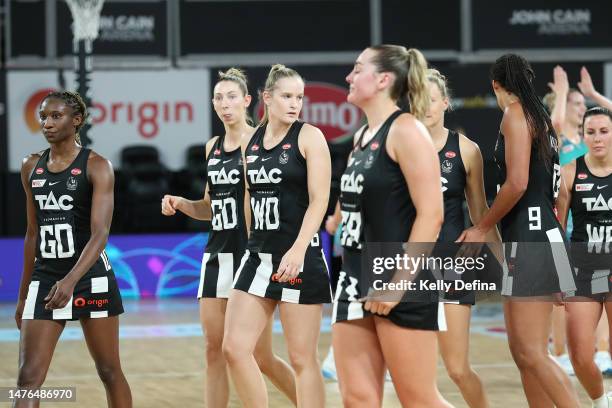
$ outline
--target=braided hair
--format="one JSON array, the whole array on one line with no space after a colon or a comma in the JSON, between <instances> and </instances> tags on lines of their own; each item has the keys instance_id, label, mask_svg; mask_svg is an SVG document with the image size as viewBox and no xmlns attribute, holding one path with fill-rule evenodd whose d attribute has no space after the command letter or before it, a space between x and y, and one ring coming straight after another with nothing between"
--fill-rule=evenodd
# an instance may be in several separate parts
<instances>
[{"instance_id":1,"label":"braided hair","mask_svg":"<svg viewBox=\"0 0 612 408\"><path fill-rule=\"evenodd\" d=\"M85 123L88 116L88 113L86 105L79 93L75 92L67 91L54 91L47 94L41 102L41 104L48 99L57 99L61 100L68 106L72 109L72 116L81 115L82 119L81 123L76 126L76 140L79 145L82 144L78 133Z\"/></svg>"},{"instance_id":2,"label":"braided hair","mask_svg":"<svg viewBox=\"0 0 612 408\"><path fill-rule=\"evenodd\" d=\"M534 72L530 65L524 57L514 54L505 54L496 60L490 71L490 79L496 81L507 91L511 92L518 97L524 112L530 134L533 139L533 143L537 150L539 158L548 164L552 156L552 151L550 147L550 136L557 137L549 115L543 102L537 95L533 83L535 76Z\"/></svg>"}]
</instances>

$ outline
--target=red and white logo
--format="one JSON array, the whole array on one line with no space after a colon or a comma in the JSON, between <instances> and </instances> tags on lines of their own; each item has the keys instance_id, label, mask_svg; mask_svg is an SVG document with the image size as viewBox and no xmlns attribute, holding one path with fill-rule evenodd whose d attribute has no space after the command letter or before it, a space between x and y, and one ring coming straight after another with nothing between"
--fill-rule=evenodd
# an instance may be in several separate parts
<instances>
[{"instance_id":1,"label":"red and white logo","mask_svg":"<svg viewBox=\"0 0 612 408\"><path fill-rule=\"evenodd\" d=\"M43 187L46 182L46 179L33 179L32 182L32 188L38 188Z\"/></svg>"},{"instance_id":2,"label":"red and white logo","mask_svg":"<svg viewBox=\"0 0 612 408\"><path fill-rule=\"evenodd\" d=\"M35 173L39 175L42 174L43 174L44 171L43 168L37 168L35 171Z\"/></svg>"},{"instance_id":3,"label":"red and white logo","mask_svg":"<svg viewBox=\"0 0 612 408\"><path fill-rule=\"evenodd\" d=\"M445 153L445 157L451 159L456 157L456 153L453 151L449 151Z\"/></svg>"},{"instance_id":4,"label":"red and white logo","mask_svg":"<svg viewBox=\"0 0 612 408\"><path fill-rule=\"evenodd\" d=\"M371 145L371 150L373 151L378 149L379 147L379 143L375 141Z\"/></svg>"},{"instance_id":5,"label":"red and white logo","mask_svg":"<svg viewBox=\"0 0 612 408\"><path fill-rule=\"evenodd\" d=\"M282 147L283 150L287 150L291 148L291 144L289 143L285 144Z\"/></svg>"},{"instance_id":6,"label":"red and white logo","mask_svg":"<svg viewBox=\"0 0 612 408\"><path fill-rule=\"evenodd\" d=\"M585 184L576 184L576 191L579 192L587 191L591 191L594 185L593 183L589 183Z\"/></svg>"},{"instance_id":7,"label":"red and white logo","mask_svg":"<svg viewBox=\"0 0 612 408\"><path fill-rule=\"evenodd\" d=\"M254 144L251 148L252 151L257 151L259 150L259 146L255 144L255 146Z\"/></svg>"},{"instance_id":8,"label":"red and white logo","mask_svg":"<svg viewBox=\"0 0 612 408\"><path fill-rule=\"evenodd\" d=\"M588 177L586 173L579 173L577 176L578 179L583 180L587 178Z\"/></svg>"},{"instance_id":9,"label":"red and white logo","mask_svg":"<svg viewBox=\"0 0 612 408\"><path fill-rule=\"evenodd\" d=\"M80 175L82 173L81 169L77 168L75 168L71 170L71 174L75 176L78 175Z\"/></svg>"},{"instance_id":10,"label":"red and white logo","mask_svg":"<svg viewBox=\"0 0 612 408\"><path fill-rule=\"evenodd\" d=\"M303 105L300 115L300 119L317 127L322 131L327 141L334 142L339 142L342 140L335 140L344 136L349 137L358 128L362 121L363 115L359 109L346 101L348 90L343 87L328 83L320 82L312 82L306 84L304 94ZM261 102L256 108L256 112L259 118L263 117L264 107Z\"/></svg>"},{"instance_id":11,"label":"red and white logo","mask_svg":"<svg viewBox=\"0 0 612 408\"><path fill-rule=\"evenodd\" d=\"M220 149L216 149L214 152L214 155L220 155L221 153Z\"/></svg>"}]
</instances>

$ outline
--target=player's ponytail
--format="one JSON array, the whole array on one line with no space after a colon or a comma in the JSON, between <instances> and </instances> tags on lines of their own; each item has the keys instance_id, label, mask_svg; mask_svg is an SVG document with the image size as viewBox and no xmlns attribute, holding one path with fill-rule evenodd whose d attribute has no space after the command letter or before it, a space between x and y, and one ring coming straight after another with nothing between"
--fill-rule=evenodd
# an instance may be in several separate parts
<instances>
[{"instance_id":1,"label":"player's ponytail","mask_svg":"<svg viewBox=\"0 0 612 408\"><path fill-rule=\"evenodd\" d=\"M260 96L260 100L263 100L263 92L272 92L276 86L277 82L282 78L295 77L303 79L298 72L281 64L276 64L271 67L268 76L266 80L264 89ZM259 121L259 126L262 126L268 123L269 117L268 107L264 104L264 114L260 122Z\"/></svg>"}]
</instances>

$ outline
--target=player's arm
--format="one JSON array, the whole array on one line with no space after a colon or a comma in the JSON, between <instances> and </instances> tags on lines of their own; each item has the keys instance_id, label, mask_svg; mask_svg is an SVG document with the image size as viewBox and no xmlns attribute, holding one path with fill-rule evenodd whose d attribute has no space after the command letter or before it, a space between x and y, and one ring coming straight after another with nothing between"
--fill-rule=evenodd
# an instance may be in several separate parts
<instances>
[{"instance_id":1,"label":"player's arm","mask_svg":"<svg viewBox=\"0 0 612 408\"><path fill-rule=\"evenodd\" d=\"M581 75L581 79L579 83L578 81L578 86L582 93L588 98L594 101L598 105L603 107L609 110L612 110L612 101L601 94L596 90L594 86L590 75L587 69L583 66L580 73Z\"/></svg>"},{"instance_id":2,"label":"player's arm","mask_svg":"<svg viewBox=\"0 0 612 408\"><path fill-rule=\"evenodd\" d=\"M479 223L470 228L463 233L459 240L467 242L483 242L486 235L517 203L526 191L529 180L529 169L532 140L522 108L519 104L512 104L506 109L501 125L501 130L505 138L505 157L507 172L505 182L501 187L490 209L484 214Z\"/></svg>"},{"instance_id":3,"label":"player's arm","mask_svg":"<svg viewBox=\"0 0 612 408\"><path fill-rule=\"evenodd\" d=\"M302 128L298 140L298 147L306 160L307 174L307 183L309 199L309 204L306 210L298 236L290 249L282 258L277 274L278 280L283 283L298 275L300 269L304 261L305 253L310 243L320 227L328 206L331 181L331 159L329 149L323 133L317 128L306 123Z\"/></svg>"},{"instance_id":4,"label":"player's arm","mask_svg":"<svg viewBox=\"0 0 612 408\"><path fill-rule=\"evenodd\" d=\"M479 223L489 208L487 203L484 185L483 166L483 159L478 145L462 135L460 135L460 149L466 171L466 181L465 194L471 221L474 226ZM486 242L502 242L496 226L487 233Z\"/></svg>"},{"instance_id":5,"label":"player's arm","mask_svg":"<svg viewBox=\"0 0 612 408\"><path fill-rule=\"evenodd\" d=\"M559 137L563 132L563 128L565 121L567 103L567 99L569 91L569 84L567 74L561 66L557 65L553 71L553 82L548 84L555 96L554 106L551 113L551 121L556 132Z\"/></svg>"},{"instance_id":6,"label":"player's arm","mask_svg":"<svg viewBox=\"0 0 612 408\"><path fill-rule=\"evenodd\" d=\"M21 181L26 197L27 227L26 234L24 240L23 267L21 281L19 289L18 302L15 318L18 328L21 326L21 319L26 298L34 267L38 229L36 214L30 181L30 176L36 164L40 157L39 155L31 155L23 159L21 170Z\"/></svg>"},{"instance_id":7,"label":"player's arm","mask_svg":"<svg viewBox=\"0 0 612 408\"><path fill-rule=\"evenodd\" d=\"M93 189L90 220L90 228L91 232L89 240L85 246L78 260L66 276L55 284L45 299L47 300L46 309L54 309L64 307L70 299L76 284L95 263L106 246L111 225L114 205L114 172L110 162L97 154L91 153L87 166L87 173Z\"/></svg>"},{"instance_id":8,"label":"player's arm","mask_svg":"<svg viewBox=\"0 0 612 408\"><path fill-rule=\"evenodd\" d=\"M209 187L207 182L205 182L205 188L203 198L198 200L190 200L180 196L168 195L168 194L163 197L161 205L161 211L163 215L170 216L175 215L177 210L182 212L188 216L195 219L207 221L212 219L212 213L209 192ZM205 157L208 158L210 152L217 138L218 137L214 137L206 143L205 150Z\"/></svg>"},{"instance_id":9,"label":"player's arm","mask_svg":"<svg viewBox=\"0 0 612 408\"><path fill-rule=\"evenodd\" d=\"M243 171L245 179L244 198L244 211L245 223L247 231L247 236L250 235L251 221L251 209L249 188L249 184L247 174L247 152L248 144L258 128L254 128L252 132L244 136L241 142L241 151L243 166Z\"/></svg>"},{"instance_id":10,"label":"player's arm","mask_svg":"<svg viewBox=\"0 0 612 408\"><path fill-rule=\"evenodd\" d=\"M565 230L567 227L568 212L571 204L572 196L572 188L574 183L576 168L576 162L574 160L561 168L561 180L559 192L559 195L556 202L557 214L560 223Z\"/></svg>"}]
</instances>

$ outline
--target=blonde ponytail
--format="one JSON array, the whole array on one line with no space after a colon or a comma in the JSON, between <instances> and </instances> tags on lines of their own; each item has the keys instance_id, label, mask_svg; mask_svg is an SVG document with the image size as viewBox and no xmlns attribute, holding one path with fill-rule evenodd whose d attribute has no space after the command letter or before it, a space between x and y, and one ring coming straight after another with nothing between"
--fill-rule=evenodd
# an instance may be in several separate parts
<instances>
[{"instance_id":1,"label":"blonde ponytail","mask_svg":"<svg viewBox=\"0 0 612 408\"><path fill-rule=\"evenodd\" d=\"M282 64L276 64L272 65L265 83L264 91L260 93L260 100L263 100L263 92L272 92L274 89L279 79L290 77L297 77L303 80L299 73L293 69L289 68ZM264 114L260 122L259 121L259 126L262 126L268 123L269 117L268 107L264 104Z\"/></svg>"},{"instance_id":2,"label":"blonde ponytail","mask_svg":"<svg viewBox=\"0 0 612 408\"><path fill-rule=\"evenodd\" d=\"M408 74L407 75L407 94L411 113L419 120L423 120L429 108L430 100L427 78L427 61L421 52L414 48L412 48L407 51Z\"/></svg>"}]
</instances>

